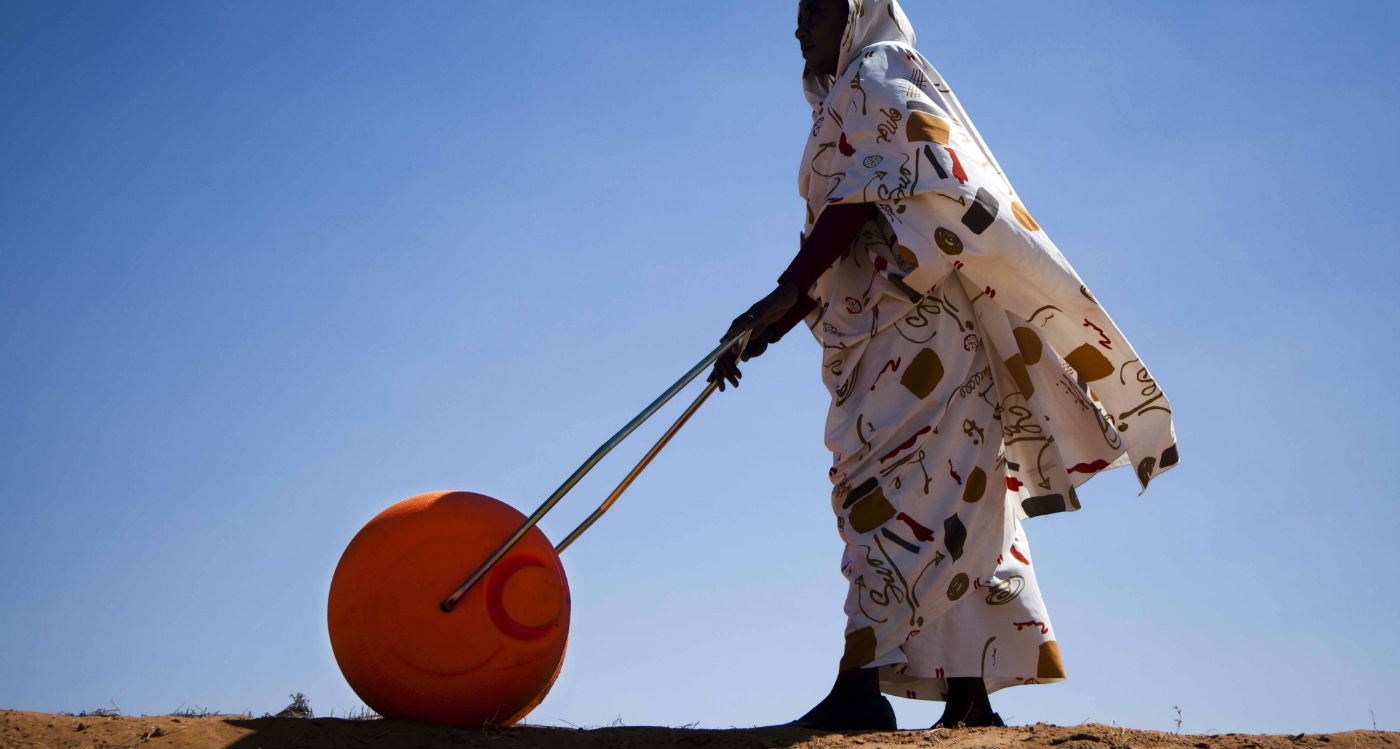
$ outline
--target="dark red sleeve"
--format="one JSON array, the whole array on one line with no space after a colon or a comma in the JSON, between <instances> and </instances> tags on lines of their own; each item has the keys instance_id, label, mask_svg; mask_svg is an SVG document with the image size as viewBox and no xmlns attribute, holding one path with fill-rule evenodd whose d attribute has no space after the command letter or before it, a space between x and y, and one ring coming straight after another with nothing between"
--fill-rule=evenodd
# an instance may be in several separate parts
<instances>
[{"instance_id":1,"label":"dark red sleeve","mask_svg":"<svg viewBox=\"0 0 1400 749\"><path fill-rule=\"evenodd\" d=\"M792 282L804 293L820 276L828 268L847 251L865 224L872 218L874 207L870 203L833 204L824 210L804 242L798 254L778 279L780 283L786 281Z\"/></svg>"},{"instance_id":2,"label":"dark red sleeve","mask_svg":"<svg viewBox=\"0 0 1400 749\"><path fill-rule=\"evenodd\" d=\"M863 227L873 216L874 206L868 203L833 204L824 210L804 242L798 254L778 279L778 283L793 283L802 295L799 300L780 321L773 325L775 341L793 327L815 307L815 302L804 294L823 272L847 251Z\"/></svg>"}]
</instances>

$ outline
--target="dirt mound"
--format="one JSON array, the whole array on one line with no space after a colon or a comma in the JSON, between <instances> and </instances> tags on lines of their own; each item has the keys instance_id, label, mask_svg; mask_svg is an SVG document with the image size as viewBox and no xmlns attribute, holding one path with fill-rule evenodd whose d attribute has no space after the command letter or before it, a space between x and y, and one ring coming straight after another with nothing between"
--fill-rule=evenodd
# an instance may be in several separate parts
<instances>
[{"instance_id":1,"label":"dirt mound","mask_svg":"<svg viewBox=\"0 0 1400 749\"><path fill-rule=\"evenodd\" d=\"M246 716L180 717L71 716L19 711L0 711L0 747L120 747L124 749L171 747L239 747L273 749L284 747L489 747L507 749L534 747L650 747L691 749L702 747L830 748L859 745L867 749L933 747L943 749L984 748L988 749L1050 747L1057 749L1179 748L1186 749L1400 748L1400 732L1354 731L1330 734L1267 735L1228 734L1212 735L1181 735L1092 724L1065 727L1043 724L1006 728L917 730L831 734L781 727L717 730L652 727L611 727L592 730L530 726L477 730L447 728L406 721L299 718L254 718Z\"/></svg>"}]
</instances>

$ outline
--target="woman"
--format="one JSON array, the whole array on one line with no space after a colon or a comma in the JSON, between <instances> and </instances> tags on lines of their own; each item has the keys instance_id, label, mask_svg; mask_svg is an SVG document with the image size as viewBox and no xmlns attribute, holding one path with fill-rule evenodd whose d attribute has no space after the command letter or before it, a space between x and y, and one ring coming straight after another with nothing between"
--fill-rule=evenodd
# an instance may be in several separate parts
<instances>
[{"instance_id":1,"label":"woman","mask_svg":"<svg viewBox=\"0 0 1400 749\"><path fill-rule=\"evenodd\" d=\"M832 397L824 438L834 457L832 505L845 546L842 569L849 582L845 646L832 692L795 725L825 729L894 729L894 713L883 693L947 703L937 726L1002 724L987 695L1007 686L1058 681L1065 676L1022 526L1024 518L1080 508L1073 488L1104 469L1132 464L1142 486L1178 461L1168 402L1128 342L1023 205L945 81L914 48L915 36L896 0L801 0L796 34L805 60L804 89L814 114L798 180L807 212L803 247L774 290L736 319L724 338L748 329L753 337L742 359L755 357L802 319L823 347L823 379ZM739 372L732 354L717 363L709 379L738 386Z\"/></svg>"}]
</instances>

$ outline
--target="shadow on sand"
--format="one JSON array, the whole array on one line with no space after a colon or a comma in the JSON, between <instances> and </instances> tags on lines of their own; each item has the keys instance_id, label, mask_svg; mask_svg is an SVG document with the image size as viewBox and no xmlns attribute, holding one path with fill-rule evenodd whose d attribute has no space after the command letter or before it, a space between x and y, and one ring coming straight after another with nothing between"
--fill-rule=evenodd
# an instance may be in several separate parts
<instances>
[{"instance_id":1,"label":"shadow on sand","mask_svg":"<svg viewBox=\"0 0 1400 749\"><path fill-rule=\"evenodd\" d=\"M507 728L456 728L403 720L382 719L360 720L330 719L261 718L257 719L229 719L228 724L251 732L228 746L244 749L278 749L282 747L444 747L490 746L505 749L517 747L567 747L573 749L588 747L762 747L777 749L805 744L819 736L832 738L883 735L878 732L853 732L846 734L832 734L787 727L762 727L742 729L697 729L639 726L581 729L524 725Z\"/></svg>"}]
</instances>

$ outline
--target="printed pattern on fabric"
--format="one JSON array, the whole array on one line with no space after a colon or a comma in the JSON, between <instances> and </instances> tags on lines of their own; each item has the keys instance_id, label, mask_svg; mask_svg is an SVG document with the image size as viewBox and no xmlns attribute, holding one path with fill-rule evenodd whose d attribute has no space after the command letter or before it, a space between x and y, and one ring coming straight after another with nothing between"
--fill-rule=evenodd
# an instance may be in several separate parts
<instances>
[{"instance_id":1,"label":"printed pattern on fabric","mask_svg":"<svg viewBox=\"0 0 1400 749\"><path fill-rule=\"evenodd\" d=\"M882 667L881 679L890 693L913 699L946 699L948 678L981 677L989 694L1010 686L1061 681L1065 676L1057 641L1040 593L1023 529L1018 520L1010 543L1001 555L994 575L966 592L962 601L939 620L928 625L908 639L902 647L908 663Z\"/></svg>"},{"instance_id":2,"label":"printed pattern on fabric","mask_svg":"<svg viewBox=\"0 0 1400 749\"><path fill-rule=\"evenodd\" d=\"M948 654L947 644L965 645L993 625L1034 619L1049 627L1034 576L1015 564L1027 545L1012 553L1019 525L1009 484L992 369L966 292L957 278L950 276L918 305L887 296L864 308L859 304L844 305L833 315L839 320L869 317L877 332L854 345L828 344L824 350L825 379L832 398L825 439L833 454L833 509L846 546L841 568L848 581L846 646L841 669L882 666L882 681L893 694L916 692L937 700L944 678L980 675L976 662ZM1005 650L992 674L1019 684L1036 677L1035 648L1028 657L1023 651ZM1004 606L986 616L969 618L973 600L1004 584L1019 586ZM884 278L874 263L862 262L867 284L878 289ZM877 324L884 308L896 311L886 326ZM937 640L949 632L964 634L948 643ZM864 239L881 236L879 228L862 233ZM859 288L851 288L847 297L858 301Z\"/></svg>"},{"instance_id":3,"label":"printed pattern on fabric","mask_svg":"<svg viewBox=\"0 0 1400 749\"><path fill-rule=\"evenodd\" d=\"M990 689L1063 679L1059 650L1031 566L1021 521L1028 517L1080 509L1074 488L1107 468L1131 464L1142 487L1179 461L1169 403L1132 347L1021 201L947 84L914 47L914 34L895 0L851 0L838 76L809 76L804 82L813 117L798 184L806 203L807 232L827 205L868 201L881 209L849 249L806 293L818 304L806 321L823 349L823 379L831 396L825 439L833 454L833 509L846 546L841 567L849 582L844 669L879 666L885 692L941 700L948 678L982 675Z\"/></svg>"}]
</instances>

